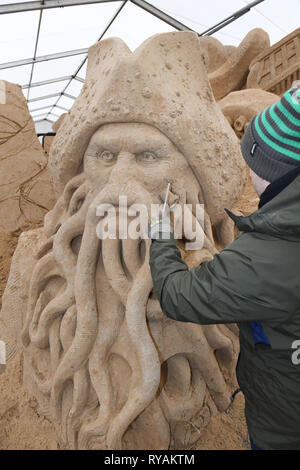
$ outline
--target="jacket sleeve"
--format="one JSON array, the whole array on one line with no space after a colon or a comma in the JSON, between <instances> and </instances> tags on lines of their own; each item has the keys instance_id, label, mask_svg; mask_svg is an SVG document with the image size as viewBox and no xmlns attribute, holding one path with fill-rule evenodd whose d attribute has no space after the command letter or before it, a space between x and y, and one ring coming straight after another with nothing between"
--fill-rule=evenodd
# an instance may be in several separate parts
<instances>
[{"instance_id":1,"label":"jacket sleeve","mask_svg":"<svg viewBox=\"0 0 300 470\"><path fill-rule=\"evenodd\" d=\"M288 317L288 312L281 310L279 306L274 308L274 299L271 292L263 288L264 283L259 274L259 262L255 258L255 250L249 254L240 248L238 238L219 254L215 255L212 260L190 270L182 258L175 239L171 238L170 240L154 240L151 245L150 252L150 264L155 293L165 314L172 319L185 322L191 322L201 324L210 324L273 320L281 320Z\"/></svg>"}]
</instances>

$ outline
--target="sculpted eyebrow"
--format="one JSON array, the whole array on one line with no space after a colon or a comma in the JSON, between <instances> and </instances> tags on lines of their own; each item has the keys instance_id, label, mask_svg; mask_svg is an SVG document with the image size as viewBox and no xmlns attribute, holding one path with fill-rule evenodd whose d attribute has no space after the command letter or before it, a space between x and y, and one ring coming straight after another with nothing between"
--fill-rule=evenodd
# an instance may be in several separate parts
<instances>
[{"instance_id":1,"label":"sculpted eyebrow","mask_svg":"<svg viewBox=\"0 0 300 470\"><path fill-rule=\"evenodd\" d=\"M130 135L126 136L112 135L111 136L105 135L99 135L94 141L90 143L90 152L95 151L100 148L104 150L106 149L111 151L115 153L119 152L122 147L125 149L126 148L136 154L148 151L156 152L165 157L168 153L168 142L162 142L157 136L153 136L145 134L144 136L138 135L133 131Z\"/></svg>"},{"instance_id":2,"label":"sculpted eyebrow","mask_svg":"<svg viewBox=\"0 0 300 470\"><path fill-rule=\"evenodd\" d=\"M147 151L158 152L158 153L166 155L168 153L167 144L163 143L157 139L151 139L153 138L146 139L146 137L143 141L135 143L135 153L139 153Z\"/></svg>"},{"instance_id":3,"label":"sculpted eyebrow","mask_svg":"<svg viewBox=\"0 0 300 470\"><path fill-rule=\"evenodd\" d=\"M90 147L91 151L96 150L100 148L103 149L107 149L116 152L120 149L120 142L119 138L115 137L110 137L110 138L102 136L100 136L96 139L91 143L90 142Z\"/></svg>"}]
</instances>

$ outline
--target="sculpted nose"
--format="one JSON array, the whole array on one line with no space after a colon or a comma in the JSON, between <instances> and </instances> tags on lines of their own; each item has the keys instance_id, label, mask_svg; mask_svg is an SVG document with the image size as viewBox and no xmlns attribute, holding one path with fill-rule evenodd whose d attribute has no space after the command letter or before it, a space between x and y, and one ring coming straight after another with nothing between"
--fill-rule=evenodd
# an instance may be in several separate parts
<instances>
[{"instance_id":1,"label":"sculpted nose","mask_svg":"<svg viewBox=\"0 0 300 470\"><path fill-rule=\"evenodd\" d=\"M123 151L118 154L116 163L113 165L110 177L111 178L115 179L115 177L120 178L118 179L129 178L133 178L134 176L135 157L133 153Z\"/></svg>"}]
</instances>

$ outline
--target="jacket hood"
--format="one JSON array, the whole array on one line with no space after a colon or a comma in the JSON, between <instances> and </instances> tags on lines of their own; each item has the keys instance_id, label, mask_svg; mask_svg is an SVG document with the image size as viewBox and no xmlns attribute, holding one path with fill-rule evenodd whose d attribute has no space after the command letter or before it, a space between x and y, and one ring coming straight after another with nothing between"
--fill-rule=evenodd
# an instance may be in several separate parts
<instances>
[{"instance_id":1,"label":"jacket hood","mask_svg":"<svg viewBox=\"0 0 300 470\"><path fill-rule=\"evenodd\" d=\"M300 241L300 175L299 175L277 195L262 207L250 215L245 217L241 216L237 216L225 209L228 214L234 221L240 231L248 232L252 231L269 234L275 236L292 240Z\"/></svg>"}]
</instances>

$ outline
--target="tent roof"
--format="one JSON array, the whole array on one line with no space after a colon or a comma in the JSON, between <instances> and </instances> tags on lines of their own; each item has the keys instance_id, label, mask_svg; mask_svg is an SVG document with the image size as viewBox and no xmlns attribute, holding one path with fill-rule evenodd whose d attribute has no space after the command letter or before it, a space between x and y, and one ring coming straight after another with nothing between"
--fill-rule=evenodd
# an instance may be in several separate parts
<instances>
[{"instance_id":1,"label":"tent roof","mask_svg":"<svg viewBox=\"0 0 300 470\"><path fill-rule=\"evenodd\" d=\"M168 31L190 29L200 34L249 5L253 7L247 12L212 34L224 44L238 45L249 31L258 26L267 31L273 44L294 30L299 27L300 7L300 0L288 0L288 8L284 7L282 0L232 0L228 1L218 0L201 1L197 0L103 0L49 0L39 1L25 0L19 2L0 0L0 79L21 84L32 116L36 122L47 121L52 122L69 109L80 92L85 78L87 51L90 46L100 39L117 36L123 39L132 50L136 49L145 39L154 34Z\"/></svg>"}]
</instances>

